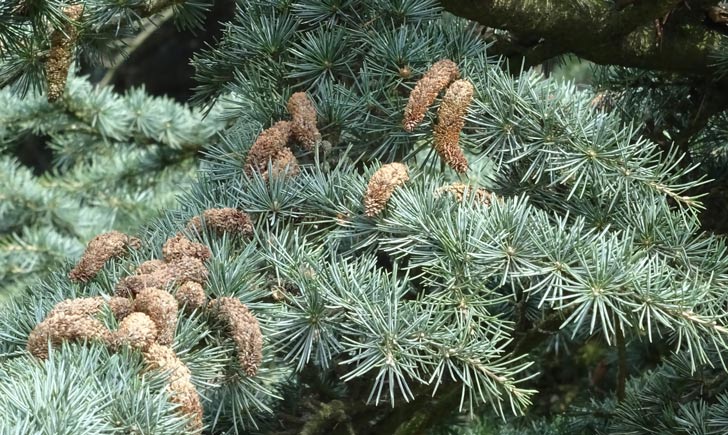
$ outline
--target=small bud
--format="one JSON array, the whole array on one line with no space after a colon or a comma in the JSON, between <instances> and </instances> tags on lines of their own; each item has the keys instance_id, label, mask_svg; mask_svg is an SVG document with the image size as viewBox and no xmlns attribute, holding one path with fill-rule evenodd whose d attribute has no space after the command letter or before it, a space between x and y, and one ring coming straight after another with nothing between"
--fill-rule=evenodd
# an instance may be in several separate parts
<instances>
[{"instance_id":1,"label":"small bud","mask_svg":"<svg viewBox=\"0 0 728 435\"><path fill-rule=\"evenodd\" d=\"M396 188L404 184L409 178L407 167L401 163L392 163L384 165L374 173L369 182L364 199L365 214L370 217L376 216L383 210L392 194Z\"/></svg>"},{"instance_id":2,"label":"small bud","mask_svg":"<svg viewBox=\"0 0 728 435\"><path fill-rule=\"evenodd\" d=\"M459 77L459 70L456 64L450 60L446 59L436 62L417 83L411 93L404 113L403 126L405 131L410 132L422 121L427 110L430 107L441 90L448 86L451 82Z\"/></svg>"},{"instance_id":3,"label":"small bud","mask_svg":"<svg viewBox=\"0 0 728 435\"><path fill-rule=\"evenodd\" d=\"M89 243L82 257L77 265L69 272L69 278L75 281L86 282L93 278L101 269L108 260L114 257L120 257L126 253L129 247L136 249L141 248L141 241L135 237L131 237L117 231L112 231L94 237Z\"/></svg>"},{"instance_id":4,"label":"small bud","mask_svg":"<svg viewBox=\"0 0 728 435\"><path fill-rule=\"evenodd\" d=\"M447 90L438 111L438 117L434 132L434 145L437 152L446 163L457 172L462 173L468 171L468 162L459 144L459 137L464 124L464 117L472 99L474 89L472 84L466 80L456 80Z\"/></svg>"},{"instance_id":5,"label":"small bud","mask_svg":"<svg viewBox=\"0 0 728 435\"><path fill-rule=\"evenodd\" d=\"M262 333L258 321L245 305L236 298L228 297L224 297L213 300L210 304L210 307L213 314L226 324L228 332L236 345L240 366L248 376L255 376L262 361L262 346L263 342Z\"/></svg>"},{"instance_id":6,"label":"small bud","mask_svg":"<svg viewBox=\"0 0 728 435\"><path fill-rule=\"evenodd\" d=\"M315 144L321 142L321 136L317 128L317 116L315 108L308 96L305 92L296 92L290 98L287 105L288 110L292 117L291 126L292 136L306 149L311 151Z\"/></svg>"}]
</instances>

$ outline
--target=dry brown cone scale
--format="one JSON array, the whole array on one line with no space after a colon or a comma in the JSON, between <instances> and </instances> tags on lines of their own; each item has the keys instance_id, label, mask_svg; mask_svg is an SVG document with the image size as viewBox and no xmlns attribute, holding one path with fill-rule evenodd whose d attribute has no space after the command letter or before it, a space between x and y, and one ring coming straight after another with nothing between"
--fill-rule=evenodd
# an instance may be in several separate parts
<instances>
[{"instance_id":1,"label":"dry brown cone scale","mask_svg":"<svg viewBox=\"0 0 728 435\"><path fill-rule=\"evenodd\" d=\"M444 59L435 63L416 84L410 95L404 114L403 125L403 129L408 132L413 131L415 127L421 123L424 118L426 112L436 99L437 95L453 81L459 78L460 73L456 64L452 61L448 59Z\"/></svg>"},{"instance_id":2,"label":"dry brown cone scale","mask_svg":"<svg viewBox=\"0 0 728 435\"><path fill-rule=\"evenodd\" d=\"M73 52L78 35L77 23L81 17L83 10L83 4L77 4L64 7L63 12L70 21L61 29L57 29L52 32L50 39L50 48L48 57L45 63L45 70L47 85L47 98L49 102L53 102L57 100L62 96L64 92L68 74L73 58Z\"/></svg>"},{"instance_id":3,"label":"dry brown cone scale","mask_svg":"<svg viewBox=\"0 0 728 435\"><path fill-rule=\"evenodd\" d=\"M469 81L460 79L454 82L449 86L438 109L437 122L434 131L434 145L437 152L446 163L458 173L465 173L468 169L468 162L459 144L459 139L464 123L464 118L468 107L471 103L475 87Z\"/></svg>"},{"instance_id":4,"label":"dry brown cone scale","mask_svg":"<svg viewBox=\"0 0 728 435\"><path fill-rule=\"evenodd\" d=\"M370 179L364 198L365 215L371 217L378 215L385 207L395 189L405 183L409 178L408 169L404 164L395 162L395 163L386 164L374 173Z\"/></svg>"},{"instance_id":5,"label":"dry brown cone scale","mask_svg":"<svg viewBox=\"0 0 728 435\"><path fill-rule=\"evenodd\" d=\"M203 431L203 410L199 394L191 381L191 372L170 347L173 341L180 304L192 309L208 306L224 322L226 331L238 348L238 362L248 376L255 376L262 361L262 333L257 320L247 307L236 298L219 298L208 304L203 285L207 278L207 269L204 263L212 255L208 247L178 234L165 242L163 249L163 260L149 260L141 264L133 275L124 278L116 285L116 291L126 297L94 297L71 299L59 302L30 333L26 347L31 354L39 358L48 358L48 346L56 346L65 341L98 341L115 350L127 346L141 350L147 370L161 370L167 377L170 400L180 405L179 411L189 418L188 433L199 434ZM99 236L91 242L71 278L89 280L109 258L122 255L130 243L140 248L140 241L116 232ZM228 231L244 237L252 235L252 223L245 213L232 209L211 209L203 212L206 225L217 231ZM116 330L112 331L97 317L107 307L119 323ZM180 284L174 296L165 290L170 284ZM198 217L189 221L188 228L200 226L202 221Z\"/></svg>"}]
</instances>

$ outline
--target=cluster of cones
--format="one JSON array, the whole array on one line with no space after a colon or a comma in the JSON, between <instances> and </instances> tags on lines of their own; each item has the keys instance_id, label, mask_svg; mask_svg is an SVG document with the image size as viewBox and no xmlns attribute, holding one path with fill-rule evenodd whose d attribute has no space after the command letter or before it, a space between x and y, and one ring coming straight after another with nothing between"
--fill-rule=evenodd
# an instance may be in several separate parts
<instances>
[{"instance_id":1,"label":"cluster of cones","mask_svg":"<svg viewBox=\"0 0 728 435\"><path fill-rule=\"evenodd\" d=\"M272 126L261 133L256 140L249 151L244 166L246 174L250 176L254 172L260 173L264 179L268 178L269 167L274 176L280 174L295 176L300 172L297 160L290 147L291 143L295 141L307 150L312 150L316 144L321 142L321 136L317 128L317 114L314 106L305 92L297 92L292 95L287 104L287 109L291 116L291 120L278 121Z\"/></svg>"},{"instance_id":2,"label":"cluster of cones","mask_svg":"<svg viewBox=\"0 0 728 435\"><path fill-rule=\"evenodd\" d=\"M434 148L446 164L459 173L466 173L469 168L468 162L459 143L460 134L464 126L466 112L472 100L474 88L471 82L460 78L460 71L453 61L445 59L435 63L417 83L410 95L404 114L403 129L409 133L422 122L426 113L442 90L446 89L437 114L437 122L434 129ZM394 191L409 179L408 168L403 164L397 162L384 165L373 174L368 184L364 199L365 214L370 217L378 215L385 207ZM438 194L444 192L452 193L458 201L462 201L470 187L461 183L455 183L438 190ZM479 187L475 195L476 200L489 205L491 194Z\"/></svg>"},{"instance_id":3,"label":"cluster of cones","mask_svg":"<svg viewBox=\"0 0 728 435\"><path fill-rule=\"evenodd\" d=\"M445 59L435 63L417 83L411 94L404 114L403 127L405 131L410 132L421 123L427 111L442 90L447 89L438 110L437 123L434 130L434 146L441 158L458 173L465 173L468 169L468 162L459 144L459 139L467 109L473 99L474 87L468 80L460 79L460 71L453 61ZM257 171L267 180L269 173L296 176L300 171L297 160L290 147L291 142L297 142L305 149L309 150L322 140L317 127L316 109L305 92L297 92L292 95L287 105L292 120L278 121L259 135L248 153L244 166L247 176ZM372 175L363 199L366 216L373 217L382 212L396 188L409 180L407 165L396 162L384 165ZM468 187L456 187L461 194L456 196L460 202L463 197L462 192ZM482 197L484 193L478 193L478 198Z\"/></svg>"},{"instance_id":4,"label":"cluster of cones","mask_svg":"<svg viewBox=\"0 0 728 435\"><path fill-rule=\"evenodd\" d=\"M102 342L115 350L125 346L140 350L147 368L160 370L166 374L171 400L179 405L179 411L189 417L191 433L199 433L203 427L201 399L191 381L191 372L172 349L179 307L183 306L186 310L205 309L225 326L226 332L236 344L238 363L247 376L255 376L262 359L262 335L257 319L237 298L223 297L208 302L203 286L207 279L208 272L204 262L212 255L206 245L192 241L180 233L167 240L163 247L163 259L150 260L141 264L134 274L119 280L112 298L92 297L65 300L57 304L29 335L27 350L38 358L47 358L49 345L56 346L63 341L93 340ZM69 275L73 281L86 282L93 278L109 259L125 255L129 249L141 248L141 240L114 231L97 236L90 242L82 258ZM188 230L199 233L206 228L217 233L227 232L249 238L253 231L252 222L246 213L232 208L208 209L188 222ZM109 330L97 316L107 307L118 322L117 330Z\"/></svg>"}]
</instances>

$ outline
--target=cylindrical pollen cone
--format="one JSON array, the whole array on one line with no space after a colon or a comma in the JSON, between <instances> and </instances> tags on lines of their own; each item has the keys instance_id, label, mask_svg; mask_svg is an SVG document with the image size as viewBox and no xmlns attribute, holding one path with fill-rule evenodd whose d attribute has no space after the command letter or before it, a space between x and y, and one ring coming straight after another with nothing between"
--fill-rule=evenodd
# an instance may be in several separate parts
<instances>
[{"instance_id":1,"label":"cylindrical pollen cone","mask_svg":"<svg viewBox=\"0 0 728 435\"><path fill-rule=\"evenodd\" d=\"M111 340L111 333L102 322L90 316L84 315L68 315L62 312L56 314L48 317L36 326L30 333L26 347L28 351L36 357L44 359L48 357L48 348L49 344L54 347L65 341L96 340L109 344Z\"/></svg>"},{"instance_id":2,"label":"cylindrical pollen cone","mask_svg":"<svg viewBox=\"0 0 728 435\"><path fill-rule=\"evenodd\" d=\"M177 315L178 305L176 299L168 292L153 288L146 288L139 293L134 301L134 309L149 316L156 326L157 332L157 340L159 344L167 345L172 343L177 322Z\"/></svg>"},{"instance_id":3,"label":"cylindrical pollen cone","mask_svg":"<svg viewBox=\"0 0 728 435\"><path fill-rule=\"evenodd\" d=\"M410 95L404 114L403 127L405 131L410 132L422 121L426 112L435 100L438 94L454 80L459 77L459 70L456 64L452 61L448 59L444 59L435 63L416 84Z\"/></svg>"},{"instance_id":4,"label":"cylindrical pollen cone","mask_svg":"<svg viewBox=\"0 0 728 435\"><path fill-rule=\"evenodd\" d=\"M179 411L184 415L188 417L190 422L188 429L194 434L200 433L203 427L202 419L203 415L203 410L199 395L191 380L191 373L188 367L184 364L170 347L154 343L142 353L148 369L160 371L168 375L168 386L171 401L179 405Z\"/></svg>"},{"instance_id":5,"label":"cylindrical pollen cone","mask_svg":"<svg viewBox=\"0 0 728 435\"><path fill-rule=\"evenodd\" d=\"M157 269L150 273L127 276L119 280L115 287L115 295L126 298L133 297L137 295L142 290L146 288L152 288L167 289L176 279L173 268L166 263L162 263Z\"/></svg>"},{"instance_id":6,"label":"cylindrical pollen cone","mask_svg":"<svg viewBox=\"0 0 728 435\"><path fill-rule=\"evenodd\" d=\"M472 83L466 80L456 80L447 90L438 110L437 123L434 130L434 145L437 152L446 163L457 172L462 173L468 171L468 162L459 144L459 137L464 124L464 118L468 107L472 100L474 89Z\"/></svg>"},{"instance_id":7,"label":"cylindrical pollen cone","mask_svg":"<svg viewBox=\"0 0 728 435\"><path fill-rule=\"evenodd\" d=\"M210 303L210 308L212 313L226 324L228 331L236 345L238 356L238 360L243 371L249 376L254 376L259 368L262 361L262 348L263 342L262 333L257 319L241 301L236 298L228 297L222 297L214 300Z\"/></svg>"},{"instance_id":8,"label":"cylindrical pollen cone","mask_svg":"<svg viewBox=\"0 0 728 435\"><path fill-rule=\"evenodd\" d=\"M182 283L188 281L193 281L204 285L207 281L209 272L202 261L194 257L185 256L175 259L169 263L169 266L172 271L176 283Z\"/></svg>"},{"instance_id":9,"label":"cylindrical pollen cone","mask_svg":"<svg viewBox=\"0 0 728 435\"><path fill-rule=\"evenodd\" d=\"M187 311L192 311L201 307L206 303L206 294L201 284L193 281L186 281L177 290L175 294L176 299L180 305L185 307Z\"/></svg>"},{"instance_id":10,"label":"cylindrical pollen cone","mask_svg":"<svg viewBox=\"0 0 728 435\"><path fill-rule=\"evenodd\" d=\"M78 264L69 272L69 278L75 281L86 282L93 278L109 259L116 257L120 257L126 253L129 247L136 249L141 248L141 241L135 237L131 237L117 231L112 231L94 237L89 243Z\"/></svg>"},{"instance_id":11,"label":"cylindrical pollen cone","mask_svg":"<svg viewBox=\"0 0 728 435\"><path fill-rule=\"evenodd\" d=\"M290 98L287 104L287 108L292 117L291 125L291 129L293 136L304 148L309 150L313 148L315 144L321 141L321 136L317 128L317 114L313 104L305 92L296 92Z\"/></svg>"},{"instance_id":12,"label":"cylindrical pollen cone","mask_svg":"<svg viewBox=\"0 0 728 435\"><path fill-rule=\"evenodd\" d=\"M214 208L205 210L201 216L195 216L188 222L187 229L193 229L198 232L202 232L203 225L219 234L225 233L238 234L245 237L251 237L253 234L253 224L249 215L243 211L233 208Z\"/></svg>"},{"instance_id":13,"label":"cylindrical pollen cone","mask_svg":"<svg viewBox=\"0 0 728 435\"><path fill-rule=\"evenodd\" d=\"M187 256L197 258L203 261L205 261L211 257L211 250L205 245L200 243L194 242L190 240L180 233L166 241L162 249L164 260L168 262Z\"/></svg>"},{"instance_id":14,"label":"cylindrical pollen cone","mask_svg":"<svg viewBox=\"0 0 728 435\"><path fill-rule=\"evenodd\" d=\"M154 343L158 334L157 328L153 320L147 314L140 312L134 312L129 315L120 322L118 328L113 334L113 343L116 347L125 345L140 349L146 349Z\"/></svg>"},{"instance_id":15,"label":"cylindrical pollen cone","mask_svg":"<svg viewBox=\"0 0 728 435\"><path fill-rule=\"evenodd\" d=\"M135 271L135 274L139 275L146 274L150 274L154 272L161 267L163 267L164 263L162 260L154 259L152 260L148 260L140 264Z\"/></svg>"},{"instance_id":16,"label":"cylindrical pollen cone","mask_svg":"<svg viewBox=\"0 0 728 435\"><path fill-rule=\"evenodd\" d=\"M385 164L373 174L368 184L364 199L365 214L370 217L377 216L385 207L395 189L405 183L409 178L408 169L403 163L396 163Z\"/></svg>"},{"instance_id":17,"label":"cylindrical pollen cone","mask_svg":"<svg viewBox=\"0 0 728 435\"><path fill-rule=\"evenodd\" d=\"M63 11L70 22L61 29L56 29L51 33L49 54L45 64L45 70L47 85L47 98L49 102L53 102L59 99L64 93L68 72L73 61L73 50L75 46L78 35L76 23L82 15L84 6L80 4L66 6Z\"/></svg>"},{"instance_id":18,"label":"cylindrical pollen cone","mask_svg":"<svg viewBox=\"0 0 728 435\"><path fill-rule=\"evenodd\" d=\"M291 150L287 146L277 153L271 162L271 168L269 172L267 168L261 173L264 179L268 180L269 176L278 177L282 176L295 177L300 174L300 168L297 159Z\"/></svg>"},{"instance_id":19,"label":"cylindrical pollen cone","mask_svg":"<svg viewBox=\"0 0 728 435\"><path fill-rule=\"evenodd\" d=\"M279 121L269 128L263 131L256 140L249 151L244 166L245 174L250 175L254 172L262 173L267 170L268 162L275 159L279 152L287 146L292 134L291 125L290 121Z\"/></svg>"},{"instance_id":20,"label":"cylindrical pollen cone","mask_svg":"<svg viewBox=\"0 0 728 435\"><path fill-rule=\"evenodd\" d=\"M112 297L107 301L99 296L94 297L78 298L64 300L55 305L52 310L48 313L47 318L62 313L66 315L77 315L90 316L99 313L105 305L108 305L117 320L120 320L127 316L132 310L132 301L126 298Z\"/></svg>"}]
</instances>

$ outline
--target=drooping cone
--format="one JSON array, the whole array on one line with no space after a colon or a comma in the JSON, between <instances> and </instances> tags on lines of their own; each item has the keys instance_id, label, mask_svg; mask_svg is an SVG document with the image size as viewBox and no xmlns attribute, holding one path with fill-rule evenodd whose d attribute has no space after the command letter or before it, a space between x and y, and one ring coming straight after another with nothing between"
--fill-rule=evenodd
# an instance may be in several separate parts
<instances>
[{"instance_id":1,"label":"drooping cone","mask_svg":"<svg viewBox=\"0 0 728 435\"><path fill-rule=\"evenodd\" d=\"M117 231L113 231L95 236L89 243L82 257L77 265L69 272L69 278L75 281L86 282L93 278L108 260L114 257L120 257L124 255L129 247L136 249L141 248L141 241L135 237L131 237Z\"/></svg>"},{"instance_id":2,"label":"drooping cone","mask_svg":"<svg viewBox=\"0 0 728 435\"><path fill-rule=\"evenodd\" d=\"M459 144L459 137L464 124L464 119L466 111L472 100L474 89L473 84L466 80L456 80L447 90L438 111L437 123L434 130L434 143L436 151L449 166L459 173L465 173L468 169L468 162Z\"/></svg>"},{"instance_id":3,"label":"drooping cone","mask_svg":"<svg viewBox=\"0 0 728 435\"><path fill-rule=\"evenodd\" d=\"M153 343L142 353L148 369L158 370L164 373L168 376L168 386L171 401L179 405L179 411L190 418L190 425L189 429L192 433L196 434L200 433L203 426L202 420L203 414L203 410L199 395L191 380L191 373L189 369L171 348L167 346Z\"/></svg>"},{"instance_id":4,"label":"drooping cone","mask_svg":"<svg viewBox=\"0 0 728 435\"><path fill-rule=\"evenodd\" d=\"M91 340L100 341L108 345L111 341L111 333L102 322L88 315L71 315L59 312L38 323L30 334L26 346L27 349L30 353L38 358L44 359L48 357L48 346L54 347L65 341L72 341Z\"/></svg>"},{"instance_id":5,"label":"drooping cone","mask_svg":"<svg viewBox=\"0 0 728 435\"><path fill-rule=\"evenodd\" d=\"M384 165L372 175L365 194L364 201L365 214L370 217L377 216L385 207L395 189L405 183L409 178L408 169L403 163L391 163Z\"/></svg>"},{"instance_id":6,"label":"drooping cone","mask_svg":"<svg viewBox=\"0 0 728 435\"><path fill-rule=\"evenodd\" d=\"M245 373L249 376L254 376L259 368L262 361L262 351L263 339L261 330L257 319L241 301L236 298L228 297L222 297L214 300L210 303L211 312L227 326L227 330L236 345L239 364Z\"/></svg>"},{"instance_id":7,"label":"drooping cone","mask_svg":"<svg viewBox=\"0 0 728 435\"><path fill-rule=\"evenodd\" d=\"M417 83L411 93L404 113L403 128L405 131L410 132L422 121L426 112L441 91L459 77L459 70L456 64L452 61L448 59L437 61Z\"/></svg>"},{"instance_id":8,"label":"drooping cone","mask_svg":"<svg viewBox=\"0 0 728 435\"><path fill-rule=\"evenodd\" d=\"M237 234L246 237L251 237L253 234L253 224L249 215L243 211L233 208L212 208L204 211L202 217L198 216L193 217L188 223L187 228L199 232L203 231L202 230L204 220L204 226L215 231L218 234L226 233Z\"/></svg>"}]
</instances>

